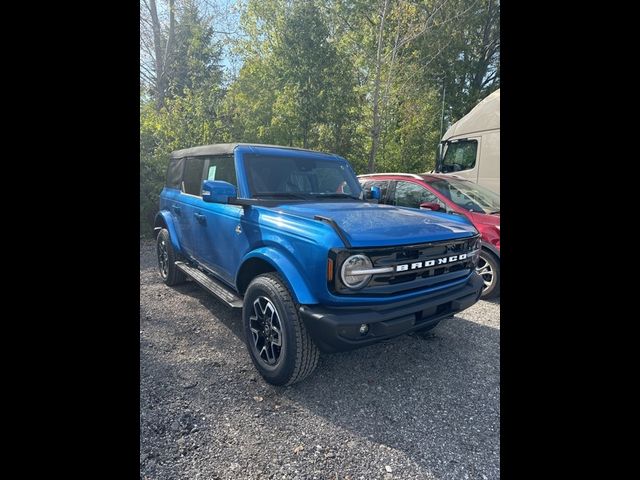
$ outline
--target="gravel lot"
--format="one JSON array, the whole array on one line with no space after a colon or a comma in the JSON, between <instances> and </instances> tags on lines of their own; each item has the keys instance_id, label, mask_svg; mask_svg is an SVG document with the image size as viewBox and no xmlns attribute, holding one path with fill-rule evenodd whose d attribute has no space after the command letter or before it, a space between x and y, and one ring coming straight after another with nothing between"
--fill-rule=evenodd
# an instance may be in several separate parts
<instances>
[{"instance_id":1,"label":"gravel lot","mask_svg":"<svg viewBox=\"0 0 640 480\"><path fill-rule=\"evenodd\" d=\"M423 335L405 335L384 343L349 352L321 356L316 372L304 382L288 387L275 387L265 383L254 369L245 347L240 327L240 312L229 309L192 282L172 288L163 285L157 272L154 242L140 241L140 479L243 479L247 478L332 479L499 479L500 391L500 304L482 301Z\"/></svg>"}]
</instances>

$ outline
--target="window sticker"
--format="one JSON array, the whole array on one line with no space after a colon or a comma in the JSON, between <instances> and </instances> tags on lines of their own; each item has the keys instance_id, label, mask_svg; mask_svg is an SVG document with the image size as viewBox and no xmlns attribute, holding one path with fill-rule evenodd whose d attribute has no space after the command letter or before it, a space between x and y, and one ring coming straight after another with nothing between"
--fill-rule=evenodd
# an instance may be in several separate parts
<instances>
[{"instance_id":1,"label":"window sticker","mask_svg":"<svg viewBox=\"0 0 640 480\"><path fill-rule=\"evenodd\" d=\"M213 165L209 167L208 176L207 180L215 180L216 168L218 167L215 165Z\"/></svg>"}]
</instances>

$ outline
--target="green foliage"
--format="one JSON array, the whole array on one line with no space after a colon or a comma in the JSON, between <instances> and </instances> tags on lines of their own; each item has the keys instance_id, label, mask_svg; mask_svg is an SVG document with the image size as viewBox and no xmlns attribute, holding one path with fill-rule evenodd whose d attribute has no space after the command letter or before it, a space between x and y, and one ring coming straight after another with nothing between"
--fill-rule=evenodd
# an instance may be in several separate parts
<instances>
[{"instance_id":1,"label":"green foliage","mask_svg":"<svg viewBox=\"0 0 640 480\"><path fill-rule=\"evenodd\" d=\"M357 173L366 173L373 135L373 91L378 86L379 137L375 160L377 171L426 172L434 167L436 147L444 130L500 85L500 0L248 0L242 4L241 33L225 39L243 63L235 78L225 81L221 64L221 44L216 38L216 16L206 15L208 2L197 0L178 0L174 45L167 59L167 98L160 110L146 94L149 86L141 85L140 118L140 231L150 233L171 151L197 145L236 141L290 145L337 153L351 161ZM377 56L379 32L381 52Z\"/></svg>"},{"instance_id":2,"label":"green foliage","mask_svg":"<svg viewBox=\"0 0 640 480\"><path fill-rule=\"evenodd\" d=\"M140 119L140 218L141 234L146 235L152 232L154 218L158 210L159 195L163 187L170 154L173 150L199 145L229 141L229 129L224 120L222 103L225 93L222 83L222 73L219 66L220 48L212 42L213 28L201 14L195 2L184 2L176 27L176 50L168 67L170 94L165 100L165 105L158 111L154 102L141 96Z\"/></svg>"},{"instance_id":3,"label":"green foliage","mask_svg":"<svg viewBox=\"0 0 640 480\"><path fill-rule=\"evenodd\" d=\"M213 27L200 12L196 3L192 1L187 1L184 6L177 25L175 35L175 50L170 57L171 61L167 67L170 87L170 92L175 96L182 96L185 89L204 91L217 88L222 82L222 72L219 65L221 53L220 46L213 42Z\"/></svg>"},{"instance_id":4,"label":"green foliage","mask_svg":"<svg viewBox=\"0 0 640 480\"><path fill-rule=\"evenodd\" d=\"M225 102L231 121L233 136L238 139L326 150L347 156L358 147L353 137L360 114L354 68L346 55L339 50L329 28L326 12L320 8L320 2L298 0L288 1L275 0L268 2L250 1L241 22L249 38L239 45L244 62L236 81L230 88Z\"/></svg>"}]
</instances>

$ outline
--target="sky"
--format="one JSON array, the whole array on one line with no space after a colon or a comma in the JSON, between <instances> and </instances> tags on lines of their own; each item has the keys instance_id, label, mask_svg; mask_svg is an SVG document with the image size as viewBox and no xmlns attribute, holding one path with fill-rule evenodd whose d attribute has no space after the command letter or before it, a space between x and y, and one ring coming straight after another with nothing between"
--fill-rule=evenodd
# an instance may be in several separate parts
<instances>
[{"instance_id":1,"label":"sky","mask_svg":"<svg viewBox=\"0 0 640 480\"><path fill-rule=\"evenodd\" d=\"M204 13L212 18L212 26L215 33L215 40L221 44L222 48L221 66L223 67L225 74L225 83L229 83L238 73L242 62L239 56L232 53L230 48L231 42L229 41L232 36L240 34L239 24L240 20L240 13L248 0L200 0L200 4L204 7ZM168 0L156 0L158 12L161 22L168 17ZM140 0L141 8L145 9L145 0ZM141 47L141 57L145 55Z\"/></svg>"}]
</instances>

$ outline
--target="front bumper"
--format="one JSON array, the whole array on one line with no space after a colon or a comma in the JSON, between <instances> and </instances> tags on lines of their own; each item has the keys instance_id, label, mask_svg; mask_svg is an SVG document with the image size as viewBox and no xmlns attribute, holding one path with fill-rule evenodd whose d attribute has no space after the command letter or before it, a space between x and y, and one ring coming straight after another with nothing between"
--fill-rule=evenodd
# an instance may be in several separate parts
<instances>
[{"instance_id":1,"label":"front bumper","mask_svg":"<svg viewBox=\"0 0 640 480\"><path fill-rule=\"evenodd\" d=\"M397 302L380 306L364 307L337 307L331 308L318 305L301 305L299 311L316 345L324 352L333 352L353 349L368 345L406 333L422 329L469 307L478 301L483 285L482 278L473 271L465 284L415 300ZM359 330L361 324L369 324L368 334L360 335Z\"/></svg>"}]
</instances>

